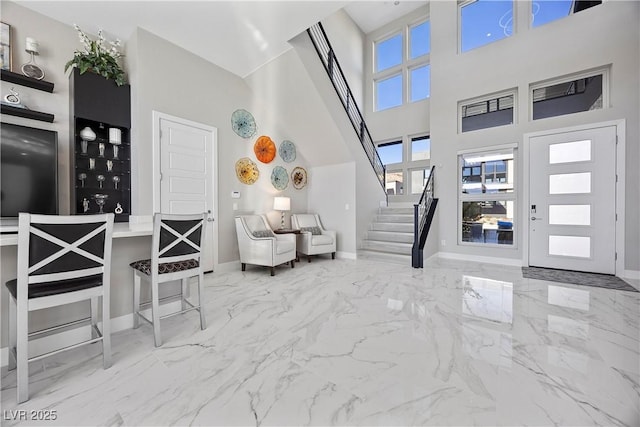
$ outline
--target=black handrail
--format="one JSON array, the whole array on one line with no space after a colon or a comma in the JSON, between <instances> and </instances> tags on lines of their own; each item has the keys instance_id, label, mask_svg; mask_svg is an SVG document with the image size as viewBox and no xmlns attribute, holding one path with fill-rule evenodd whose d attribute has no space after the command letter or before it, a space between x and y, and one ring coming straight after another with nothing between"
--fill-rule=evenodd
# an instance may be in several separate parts
<instances>
[{"instance_id":1,"label":"black handrail","mask_svg":"<svg viewBox=\"0 0 640 427\"><path fill-rule=\"evenodd\" d=\"M306 30L311 40L338 95L365 152L376 174L386 197L386 169L380 158L376 148L361 112L356 103L354 97L339 63L332 48L322 24L319 22Z\"/></svg>"},{"instance_id":2,"label":"black handrail","mask_svg":"<svg viewBox=\"0 0 640 427\"><path fill-rule=\"evenodd\" d=\"M421 269L423 262L422 250L426 241L426 235L432 219L433 219L434 209L437 202L434 196L435 165L431 167L430 174L420 199L418 203L414 205L414 241L412 249L412 267Z\"/></svg>"}]
</instances>

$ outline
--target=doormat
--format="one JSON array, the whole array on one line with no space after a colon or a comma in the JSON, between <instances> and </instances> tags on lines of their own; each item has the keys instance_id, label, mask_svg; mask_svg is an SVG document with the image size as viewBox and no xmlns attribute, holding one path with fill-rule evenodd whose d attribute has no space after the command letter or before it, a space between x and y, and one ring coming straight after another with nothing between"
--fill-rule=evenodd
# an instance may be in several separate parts
<instances>
[{"instance_id":1,"label":"doormat","mask_svg":"<svg viewBox=\"0 0 640 427\"><path fill-rule=\"evenodd\" d=\"M536 267L522 267L523 278L526 278L580 285L618 290L633 292L640 292L621 279L612 275L561 270Z\"/></svg>"}]
</instances>

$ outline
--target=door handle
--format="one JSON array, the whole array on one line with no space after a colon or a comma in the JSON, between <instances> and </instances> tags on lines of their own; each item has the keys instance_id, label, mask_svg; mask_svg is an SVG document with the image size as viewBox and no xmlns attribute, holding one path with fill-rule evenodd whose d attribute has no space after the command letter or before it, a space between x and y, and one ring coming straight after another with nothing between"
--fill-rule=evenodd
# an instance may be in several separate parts
<instances>
[{"instance_id":1,"label":"door handle","mask_svg":"<svg viewBox=\"0 0 640 427\"><path fill-rule=\"evenodd\" d=\"M541 220L544 218L532 216L531 219L531 220L535 221L536 220Z\"/></svg>"},{"instance_id":2,"label":"door handle","mask_svg":"<svg viewBox=\"0 0 640 427\"><path fill-rule=\"evenodd\" d=\"M208 217L207 220L209 222L214 222L214 218L210 217Z\"/></svg>"}]
</instances>

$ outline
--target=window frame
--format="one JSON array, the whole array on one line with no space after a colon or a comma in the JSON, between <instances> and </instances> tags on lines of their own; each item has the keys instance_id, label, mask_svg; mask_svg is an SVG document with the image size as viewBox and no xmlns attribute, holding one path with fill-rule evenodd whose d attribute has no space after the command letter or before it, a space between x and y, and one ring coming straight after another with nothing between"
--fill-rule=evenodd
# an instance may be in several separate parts
<instances>
[{"instance_id":1,"label":"window frame","mask_svg":"<svg viewBox=\"0 0 640 427\"><path fill-rule=\"evenodd\" d=\"M602 108L597 110L604 110L610 108L610 86L611 64L587 70L558 77L532 83L529 86L528 97L529 95L528 106L529 110L528 115L528 119L532 122L575 114L586 113L593 110L582 111L573 113L569 113L533 120L534 95L534 91L546 87L566 83L573 81L596 76L602 73Z\"/></svg>"},{"instance_id":2,"label":"window frame","mask_svg":"<svg viewBox=\"0 0 640 427\"><path fill-rule=\"evenodd\" d=\"M512 126L518 123L518 117L519 113L518 108L518 92L517 88L511 88L503 91L493 93L458 101L457 111L458 133L460 134L485 130L499 127ZM512 119L511 123L464 131L462 129L462 123L464 107L474 104L501 98L509 96L513 96ZM531 95L534 92L530 91Z\"/></svg>"},{"instance_id":3,"label":"window frame","mask_svg":"<svg viewBox=\"0 0 640 427\"><path fill-rule=\"evenodd\" d=\"M401 28L397 28L392 31L387 32L372 41L371 83L373 86L373 101L372 108L373 112L379 112L430 99L431 89L431 79L429 79L429 96L413 101L411 99L411 70L427 65L430 66L431 38L429 40L429 52L414 59L410 59L411 49L411 29L431 20L429 14L422 16L407 23L403 23ZM380 71L376 71L378 58L378 44L397 36L399 33L402 37L402 62L399 64ZM382 109L378 109L378 83L392 77L398 74L401 74L402 100L401 104ZM428 27L431 35L431 26Z\"/></svg>"},{"instance_id":4,"label":"window frame","mask_svg":"<svg viewBox=\"0 0 640 427\"><path fill-rule=\"evenodd\" d=\"M512 5L512 30L510 35L502 38L470 49L465 51L462 50L462 10L464 7L479 1L481 0L457 0L457 30L458 42L457 44L458 54L465 54L503 40L508 39L516 35L517 29L517 0L502 0L505 1L511 1Z\"/></svg>"},{"instance_id":5,"label":"window frame","mask_svg":"<svg viewBox=\"0 0 640 427\"><path fill-rule=\"evenodd\" d=\"M499 248L510 250L517 250L519 244L516 231L523 227L520 223L519 212L518 171L519 166L518 155L518 143L507 144L462 150L458 151L457 155L458 159L457 180L458 187L457 208L457 217L458 219L456 224L457 244L461 246L465 246ZM494 202L492 201L505 202L513 202L513 237L512 244L506 244L463 241L463 206L464 202ZM464 156L475 155L480 156L502 151L511 150L513 154L513 191L500 193L463 193L462 170L464 166ZM481 168L481 178L485 168Z\"/></svg>"}]
</instances>

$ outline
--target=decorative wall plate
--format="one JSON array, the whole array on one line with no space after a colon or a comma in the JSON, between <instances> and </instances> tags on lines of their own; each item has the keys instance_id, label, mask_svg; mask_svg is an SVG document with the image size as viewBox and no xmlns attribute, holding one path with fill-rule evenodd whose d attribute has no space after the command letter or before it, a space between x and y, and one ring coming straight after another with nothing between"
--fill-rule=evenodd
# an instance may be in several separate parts
<instances>
[{"instance_id":1,"label":"decorative wall plate","mask_svg":"<svg viewBox=\"0 0 640 427\"><path fill-rule=\"evenodd\" d=\"M231 120L232 128L234 132L243 138L249 138L253 136L256 132L256 125L255 120L251 113L243 109L238 109L232 113Z\"/></svg>"},{"instance_id":2,"label":"decorative wall plate","mask_svg":"<svg viewBox=\"0 0 640 427\"><path fill-rule=\"evenodd\" d=\"M270 163L275 158L276 152L276 148L275 144L271 138L267 136L260 136L254 145L254 152L257 159L263 163Z\"/></svg>"},{"instance_id":3,"label":"decorative wall plate","mask_svg":"<svg viewBox=\"0 0 640 427\"><path fill-rule=\"evenodd\" d=\"M284 140L280 145L279 150L280 157L286 162L293 162L296 158L296 150L295 146L292 142L288 140Z\"/></svg>"},{"instance_id":4,"label":"decorative wall plate","mask_svg":"<svg viewBox=\"0 0 640 427\"><path fill-rule=\"evenodd\" d=\"M251 185L255 183L259 177L259 171L256 164L248 157L245 157L238 160L235 165L236 174L240 182L249 185Z\"/></svg>"},{"instance_id":5,"label":"decorative wall plate","mask_svg":"<svg viewBox=\"0 0 640 427\"><path fill-rule=\"evenodd\" d=\"M293 185L295 189L301 189L305 187L307 183L307 173L305 169L301 167L297 167L293 169L291 174L291 178Z\"/></svg>"},{"instance_id":6,"label":"decorative wall plate","mask_svg":"<svg viewBox=\"0 0 640 427\"><path fill-rule=\"evenodd\" d=\"M287 188L289 182L289 178L286 169L281 166L276 166L273 170L271 176L271 181L273 186L278 190L283 190Z\"/></svg>"}]
</instances>

